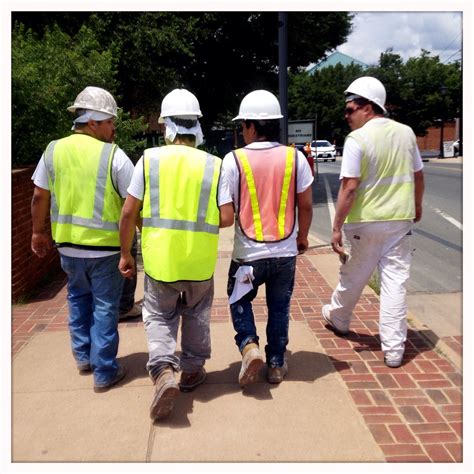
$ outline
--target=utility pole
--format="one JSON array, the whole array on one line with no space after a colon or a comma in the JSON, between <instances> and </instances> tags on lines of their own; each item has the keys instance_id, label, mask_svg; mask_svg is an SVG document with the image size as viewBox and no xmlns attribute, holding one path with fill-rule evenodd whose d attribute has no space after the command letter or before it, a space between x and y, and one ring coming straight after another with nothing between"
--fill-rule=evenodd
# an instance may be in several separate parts
<instances>
[{"instance_id":1,"label":"utility pole","mask_svg":"<svg viewBox=\"0 0 474 474\"><path fill-rule=\"evenodd\" d=\"M283 117L280 121L280 142L284 145L288 145L288 77L287 73L288 61L288 31L287 27L288 17L288 12L278 12L278 40L279 62L279 69L278 73L279 79L279 99Z\"/></svg>"}]
</instances>

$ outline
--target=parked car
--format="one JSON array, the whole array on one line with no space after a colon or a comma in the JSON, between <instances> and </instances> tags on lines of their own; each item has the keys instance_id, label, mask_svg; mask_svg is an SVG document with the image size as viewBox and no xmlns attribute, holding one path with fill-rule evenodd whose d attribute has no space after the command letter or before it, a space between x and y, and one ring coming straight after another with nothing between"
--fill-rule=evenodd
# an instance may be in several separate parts
<instances>
[{"instance_id":1,"label":"parked car","mask_svg":"<svg viewBox=\"0 0 474 474\"><path fill-rule=\"evenodd\" d=\"M336 161L336 147L326 140L314 140L311 144L311 148L313 155L317 160L330 161Z\"/></svg>"},{"instance_id":2,"label":"parked car","mask_svg":"<svg viewBox=\"0 0 474 474\"><path fill-rule=\"evenodd\" d=\"M460 147L460 140L458 139L453 143L454 155L457 156L459 155Z\"/></svg>"}]
</instances>

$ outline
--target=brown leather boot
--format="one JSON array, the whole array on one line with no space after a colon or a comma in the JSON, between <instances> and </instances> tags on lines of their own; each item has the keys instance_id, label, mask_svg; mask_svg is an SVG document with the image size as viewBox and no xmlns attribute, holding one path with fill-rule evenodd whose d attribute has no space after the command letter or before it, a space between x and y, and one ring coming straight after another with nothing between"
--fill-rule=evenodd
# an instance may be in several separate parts
<instances>
[{"instance_id":1,"label":"brown leather boot","mask_svg":"<svg viewBox=\"0 0 474 474\"><path fill-rule=\"evenodd\" d=\"M150 417L154 420L160 420L165 418L172 412L176 398L179 393L179 387L175 380L174 371L172 367L167 367L161 371L155 381L155 393L150 409Z\"/></svg>"},{"instance_id":2,"label":"brown leather boot","mask_svg":"<svg viewBox=\"0 0 474 474\"><path fill-rule=\"evenodd\" d=\"M248 343L244 348L242 352L242 362L241 369L239 375L239 383L242 388L248 384L256 382L258 378L258 374L261 368L264 364L264 360L260 353L258 345L254 343Z\"/></svg>"}]
</instances>

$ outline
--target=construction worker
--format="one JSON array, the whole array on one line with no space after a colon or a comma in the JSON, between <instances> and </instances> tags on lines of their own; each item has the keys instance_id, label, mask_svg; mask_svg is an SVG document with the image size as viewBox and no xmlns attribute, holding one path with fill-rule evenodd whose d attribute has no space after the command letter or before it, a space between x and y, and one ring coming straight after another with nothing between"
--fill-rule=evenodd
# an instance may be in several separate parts
<instances>
[{"instance_id":1,"label":"construction worker","mask_svg":"<svg viewBox=\"0 0 474 474\"><path fill-rule=\"evenodd\" d=\"M221 163L220 159L196 148L203 140L199 119L202 115L197 98L186 89L175 89L163 98L159 122L165 124L165 146L147 149L136 165L122 214L120 225L121 249L120 271L127 278L132 276L134 260L130 252L134 229L141 209L143 218L142 237L142 252L145 274L145 291L142 311L149 349L148 372L155 384L155 393L150 408L150 418L160 421L171 413L179 390L191 391L204 382L206 375L204 364L211 354L210 331L210 315L213 296L213 274L217 258L220 217L217 202L217 192ZM181 358L175 354L180 316L181 320ZM182 369L179 385L175 381L175 373Z\"/></svg>"},{"instance_id":2,"label":"construction worker","mask_svg":"<svg viewBox=\"0 0 474 474\"><path fill-rule=\"evenodd\" d=\"M281 383L288 370L284 356L288 342L290 300L293 289L297 254L305 251L308 247L308 234L312 216L312 175L305 156L293 147L282 146L279 142L279 120L282 116L278 99L271 93L265 90L257 90L246 95L240 105L239 114L232 120L241 122L243 135L246 146L227 154L223 160L221 184L219 194L219 204L227 220L227 205L235 209L235 224L234 247L228 277L228 294L233 325L236 332L235 341L242 355L242 362L238 383L243 387L257 380L257 375L264 362L260 350L252 304L260 286L265 284L268 315L266 332L267 342L265 348L268 383Z\"/></svg>"},{"instance_id":3,"label":"construction worker","mask_svg":"<svg viewBox=\"0 0 474 474\"><path fill-rule=\"evenodd\" d=\"M348 136L344 145L340 178L341 182L333 225L332 247L345 263L341 266L339 283L333 293L330 304L322 306L322 315L332 330L343 335L348 333L353 311L364 287L376 268L380 275L380 306L379 331L385 363L388 367L395 368L401 366L407 332L406 283L408 279L411 259L410 239L413 223L420 221L422 214L422 199L424 190L423 165L414 134L411 128L384 117L386 94L383 84L375 78L366 76L353 81L345 92L346 100L345 116L352 131ZM342 233L346 242L344 248Z\"/></svg>"},{"instance_id":4,"label":"construction worker","mask_svg":"<svg viewBox=\"0 0 474 474\"><path fill-rule=\"evenodd\" d=\"M133 171L133 164L123 151L112 143L115 135L114 120L117 116L117 105L111 94L105 90L97 87L86 87L67 110L74 113L73 135L51 142L47 147L33 175L35 187L32 202L33 233L31 246L34 253L40 257L45 256L52 244L46 225L47 215L51 213L52 237L59 251L62 267L68 278L69 328L73 353L79 373L86 373L92 370L94 377L94 391L101 392L108 390L125 376L125 371L118 364L116 358L119 343L118 324L119 303L124 280L118 269L120 244L118 223L123 202Z\"/></svg>"}]
</instances>

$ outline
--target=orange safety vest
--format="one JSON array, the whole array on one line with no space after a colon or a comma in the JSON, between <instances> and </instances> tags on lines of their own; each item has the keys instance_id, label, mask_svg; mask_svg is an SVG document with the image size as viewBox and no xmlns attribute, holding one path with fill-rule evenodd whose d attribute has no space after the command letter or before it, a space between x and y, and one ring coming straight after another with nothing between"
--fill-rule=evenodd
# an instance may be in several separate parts
<instances>
[{"instance_id":1,"label":"orange safety vest","mask_svg":"<svg viewBox=\"0 0 474 474\"><path fill-rule=\"evenodd\" d=\"M237 149L233 153L239 171L240 183L239 208L237 212L239 226L246 237L257 242L276 242L286 239L292 234L295 224L296 192L296 152L294 148L281 145L260 149Z\"/></svg>"}]
</instances>

